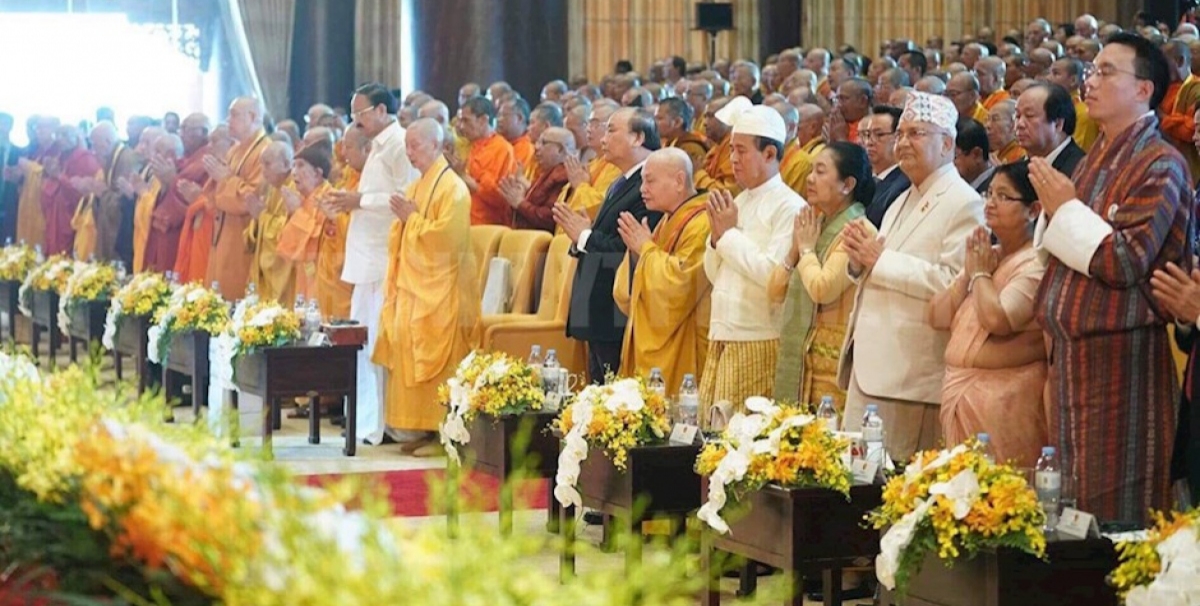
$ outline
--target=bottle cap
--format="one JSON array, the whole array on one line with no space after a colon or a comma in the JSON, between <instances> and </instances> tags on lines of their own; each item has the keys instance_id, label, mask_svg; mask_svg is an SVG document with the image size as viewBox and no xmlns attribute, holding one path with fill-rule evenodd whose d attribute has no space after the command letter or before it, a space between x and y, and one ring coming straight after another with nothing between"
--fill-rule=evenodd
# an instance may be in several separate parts
<instances>
[{"instance_id":1,"label":"bottle cap","mask_svg":"<svg viewBox=\"0 0 1200 606\"><path fill-rule=\"evenodd\" d=\"M541 351L541 346L539 345L533 345L531 349L532 352L536 352L540 353Z\"/></svg>"},{"instance_id":2,"label":"bottle cap","mask_svg":"<svg viewBox=\"0 0 1200 606\"><path fill-rule=\"evenodd\" d=\"M554 349L551 349L547 350L547 355L556 355L556 350Z\"/></svg>"},{"instance_id":3,"label":"bottle cap","mask_svg":"<svg viewBox=\"0 0 1200 606\"><path fill-rule=\"evenodd\" d=\"M650 371L651 376L652 375L661 374L661 369L657 367L652 367Z\"/></svg>"},{"instance_id":4,"label":"bottle cap","mask_svg":"<svg viewBox=\"0 0 1200 606\"><path fill-rule=\"evenodd\" d=\"M990 437L988 433L982 432L977 434L977 440L982 443L990 443Z\"/></svg>"},{"instance_id":5,"label":"bottle cap","mask_svg":"<svg viewBox=\"0 0 1200 606\"><path fill-rule=\"evenodd\" d=\"M1044 446L1042 449L1043 456L1053 456L1056 452L1056 448L1053 446Z\"/></svg>"},{"instance_id":6,"label":"bottle cap","mask_svg":"<svg viewBox=\"0 0 1200 606\"><path fill-rule=\"evenodd\" d=\"M865 408L866 412L871 413L878 413L878 405L873 403L870 404L867 404Z\"/></svg>"},{"instance_id":7,"label":"bottle cap","mask_svg":"<svg viewBox=\"0 0 1200 606\"><path fill-rule=\"evenodd\" d=\"M694 382L694 375L690 373L688 373L684 375L684 380L693 380Z\"/></svg>"},{"instance_id":8,"label":"bottle cap","mask_svg":"<svg viewBox=\"0 0 1200 606\"><path fill-rule=\"evenodd\" d=\"M822 396L821 401L823 403L827 402L827 401L832 403L833 401L833 396L828 394Z\"/></svg>"}]
</instances>

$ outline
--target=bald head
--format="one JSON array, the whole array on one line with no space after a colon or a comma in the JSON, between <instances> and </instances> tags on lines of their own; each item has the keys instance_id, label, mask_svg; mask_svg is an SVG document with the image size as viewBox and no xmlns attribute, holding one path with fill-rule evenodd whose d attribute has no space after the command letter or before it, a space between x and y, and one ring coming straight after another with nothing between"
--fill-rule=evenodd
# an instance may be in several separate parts
<instances>
[{"instance_id":1,"label":"bald head","mask_svg":"<svg viewBox=\"0 0 1200 606\"><path fill-rule=\"evenodd\" d=\"M946 88L946 83L942 79L932 75L920 78L914 87L916 91L936 95L944 95Z\"/></svg>"},{"instance_id":2,"label":"bald head","mask_svg":"<svg viewBox=\"0 0 1200 606\"><path fill-rule=\"evenodd\" d=\"M185 149L185 153L189 154L202 147L208 143L208 138L212 128L209 118L204 113L193 113L184 118L181 123L179 134L183 142Z\"/></svg>"},{"instance_id":3,"label":"bald head","mask_svg":"<svg viewBox=\"0 0 1200 606\"><path fill-rule=\"evenodd\" d=\"M542 90L540 97L542 101L548 101L559 102L564 94L569 90L567 83L562 80L553 80L545 85Z\"/></svg>"},{"instance_id":4,"label":"bald head","mask_svg":"<svg viewBox=\"0 0 1200 606\"><path fill-rule=\"evenodd\" d=\"M797 136L797 129L800 119L800 114L796 107L786 101L777 101L767 104L778 112L783 119L787 131L785 143L789 143Z\"/></svg>"},{"instance_id":5,"label":"bald head","mask_svg":"<svg viewBox=\"0 0 1200 606\"><path fill-rule=\"evenodd\" d=\"M307 147L324 142L332 148L335 141L335 134L331 129L321 126L317 126L308 129L304 136L301 144L301 148Z\"/></svg>"},{"instance_id":6,"label":"bald head","mask_svg":"<svg viewBox=\"0 0 1200 606\"><path fill-rule=\"evenodd\" d=\"M114 150L119 138L116 127L110 122L104 121L98 123L89 134L89 138L93 150L97 157L102 160L106 160Z\"/></svg>"},{"instance_id":7,"label":"bald head","mask_svg":"<svg viewBox=\"0 0 1200 606\"><path fill-rule=\"evenodd\" d=\"M448 106L444 103L435 99L426 102L418 109L418 118L429 118L434 120L444 127L448 126L450 118Z\"/></svg>"},{"instance_id":8,"label":"bald head","mask_svg":"<svg viewBox=\"0 0 1200 606\"><path fill-rule=\"evenodd\" d=\"M258 98L248 97L238 97L230 104L228 119L229 133L238 142L247 141L252 137L262 128L265 112L262 102Z\"/></svg>"},{"instance_id":9,"label":"bald head","mask_svg":"<svg viewBox=\"0 0 1200 606\"><path fill-rule=\"evenodd\" d=\"M261 157L263 176L266 181L273 186L278 187L283 186L291 172L294 158L293 148L289 144L279 141L272 141L264 150Z\"/></svg>"},{"instance_id":10,"label":"bald head","mask_svg":"<svg viewBox=\"0 0 1200 606\"><path fill-rule=\"evenodd\" d=\"M153 151L156 156L163 159L174 161L183 157L184 153L184 145L182 139L177 135L166 133L157 140L154 144Z\"/></svg>"},{"instance_id":11,"label":"bald head","mask_svg":"<svg viewBox=\"0 0 1200 606\"><path fill-rule=\"evenodd\" d=\"M143 158L150 158L153 152L154 146L158 139L167 134L163 127L151 126L144 129L140 134L136 150Z\"/></svg>"},{"instance_id":12,"label":"bald head","mask_svg":"<svg viewBox=\"0 0 1200 606\"><path fill-rule=\"evenodd\" d=\"M333 110L329 105L322 103L311 105L306 114L306 123L308 128L311 128L317 125L322 117L335 114Z\"/></svg>"},{"instance_id":13,"label":"bald head","mask_svg":"<svg viewBox=\"0 0 1200 606\"><path fill-rule=\"evenodd\" d=\"M353 169L360 172L363 170L367 156L369 155L371 140L362 129L351 128L346 131L342 141L342 147L346 162Z\"/></svg>"},{"instance_id":14,"label":"bald head","mask_svg":"<svg viewBox=\"0 0 1200 606\"><path fill-rule=\"evenodd\" d=\"M679 148L667 147L651 152L648 156L642 170L642 182L641 191L644 203L649 210L669 213L674 212L684 203L696 195L693 179L693 167L688 154Z\"/></svg>"}]
</instances>

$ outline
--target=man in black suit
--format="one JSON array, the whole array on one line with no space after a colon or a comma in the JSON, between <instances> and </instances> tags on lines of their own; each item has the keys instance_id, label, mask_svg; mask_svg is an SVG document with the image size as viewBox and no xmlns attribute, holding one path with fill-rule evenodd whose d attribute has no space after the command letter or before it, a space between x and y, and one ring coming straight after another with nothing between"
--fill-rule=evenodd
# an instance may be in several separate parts
<instances>
[{"instance_id":1,"label":"man in black suit","mask_svg":"<svg viewBox=\"0 0 1200 606\"><path fill-rule=\"evenodd\" d=\"M1018 141L1030 157L1046 157L1055 169L1069 176L1073 174L1076 167L1086 154L1072 139L1076 124L1076 112L1069 92L1059 84L1043 83L1034 84L1021 94L1017 104L1016 134Z\"/></svg>"},{"instance_id":2,"label":"man in black suit","mask_svg":"<svg viewBox=\"0 0 1200 606\"><path fill-rule=\"evenodd\" d=\"M984 126L971 117L960 120L957 126L954 164L959 174L974 189L982 195L986 194L996 167L991 161L988 134Z\"/></svg>"},{"instance_id":3,"label":"man in black suit","mask_svg":"<svg viewBox=\"0 0 1200 606\"><path fill-rule=\"evenodd\" d=\"M569 337L587 342L589 351L589 372L593 382L603 383L607 374L619 372L623 336L627 318L615 305L612 293L616 272L626 252L626 247L617 230L619 214L629 211L639 222L646 217L652 230L662 214L647 210L641 195L641 169L650 153L661 147L652 113L640 108L624 108L611 115L603 141L605 158L624 172L610 187L593 223L584 212L572 211L566 204L558 203L553 210L555 221L572 240L571 254L578 259L566 330Z\"/></svg>"},{"instance_id":4,"label":"man in black suit","mask_svg":"<svg viewBox=\"0 0 1200 606\"><path fill-rule=\"evenodd\" d=\"M877 104L859 126L859 141L867 152L876 182L876 188L872 201L861 201L868 204L865 213L868 220L878 229L887 210L894 201L911 186L910 180L899 168L894 155L895 137L896 127L901 115L901 109Z\"/></svg>"},{"instance_id":5,"label":"man in black suit","mask_svg":"<svg viewBox=\"0 0 1200 606\"><path fill-rule=\"evenodd\" d=\"M1175 339L1181 350L1188 353L1182 390L1177 427L1171 462L1170 477L1177 487L1176 495L1188 505L1195 506L1200 499L1200 386L1195 386L1200 359L1200 337L1196 324L1200 319L1200 269L1192 268L1189 272L1173 263L1168 263L1166 270L1156 270L1151 280L1152 292L1157 301L1175 318ZM1193 245L1187 248L1191 251L1195 250L1193 233Z\"/></svg>"}]
</instances>

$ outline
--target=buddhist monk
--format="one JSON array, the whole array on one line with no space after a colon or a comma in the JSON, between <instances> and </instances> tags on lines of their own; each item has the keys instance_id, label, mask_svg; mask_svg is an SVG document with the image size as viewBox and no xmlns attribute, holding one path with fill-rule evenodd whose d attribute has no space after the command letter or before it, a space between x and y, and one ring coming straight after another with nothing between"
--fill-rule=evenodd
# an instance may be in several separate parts
<instances>
[{"instance_id":1,"label":"buddhist monk","mask_svg":"<svg viewBox=\"0 0 1200 606\"><path fill-rule=\"evenodd\" d=\"M470 141L460 135L450 120L449 108L446 104L435 99L427 102L420 107L418 113L418 118L431 118L438 122L446 131L447 138L445 143L448 148L453 147L454 153L461 157L467 157L470 149Z\"/></svg>"},{"instance_id":2,"label":"buddhist monk","mask_svg":"<svg viewBox=\"0 0 1200 606\"><path fill-rule=\"evenodd\" d=\"M529 128L528 132L530 140L535 143L540 140L542 133L547 129L553 127L562 127L564 124L562 108L555 102L543 102L531 111L529 117ZM535 161L522 166L525 179L531 182L535 181L540 174L539 164Z\"/></svg>"},{"instance_id":3,"label":"buddhist monk","mask_svg":"<svg viewBox=\"0 0 1200 606\"><path fill-rule=\"evenodd\" d=\"M100 122L92 130L89 136L93 152L101 165L98 183L99 187L85 203L87 209L81 209L79 222L86 224L94 232L95 252L96 259L109 261L118 259L116 247L122 216L132 199L126 197L119 186L119 180L131 178L143 169L153 150L148 150L144 157L119 141L116 127L110 122Z\"/></svg>"},{"instance_id":4,"label":"buddhist monk","mask_svg":"<svg viewBox=\"0 0 1200 606\"><path fill-rule=\"evenodd\" d=\"M332 167L331 149L321 144L303 148L296 156L296 160L292 173L295 189L284 190L284 198L291 214L279 243L278 252L295 264L296 284L296 293L310 299L316 299L323 315L330 314L321 303L322 298L327 306L335 297L344 295L348 303L351 289L341 287L340 276L334 291L322 294L318 269L323 240L327 230L336 230L336 219L328 218L320 207L321 200L331 188L327 176ZM341 251L325 250L330 254L341 254Z\"/></svg>"},{"instance_id":5,"label":"buddhist monk","mask_svg":"<svg viewBox=\"0 0 1200 606\"><path fill-rule=\"evenodd\" d=\"M101 167L93 154L83 145L83 139L78 129L71 125L60 125L56 132L56 145L60 153L45 159L41 201L45 224L45 243L43 249L47 256L62 253L72 255L75 235L71 223L84 194L72 183L79 183L78 178L92 178Z\"/></svg>"},{"instance_id":6,"label":"buddhist monk","mask_svg":"<svg viewBox=\"0 0 1200 606\"><path fill-rule=\"evenodd\" d=\"M469 234L471 203L468 185L450 168L442 153L443 129L435 122L425 118L414 123L406 135L406 150L412 165L421 171L421 178L402 194L393 195L390 202L397 221L393 226L389 246L387 293L381 319L382 332L373 359L390 370L394 379L389 383L387 425L401 430L424 432L421 438L404 446L418 456L433 456L441 451L432 434L446 415L443 407L437 404L437 389L452 375L461 359L478 343L480 308L475 264Z\"/></svg>"},{"instance_id":7,"label":"buddhist monk","mask_svg":"<svg viewBox=\"0 0 1200 606\"><path fill-rule=\"evenodd\" d=\"M577 154L574 145L574 135L563 127L552 127L543 131L536 147L536 159L539 165L539 176L530 185L523 176L513 175L501 181L501 190L514 212L514 227L518 229L540 229L554 233L556 226L552 213L553 207L568 182L565 161Z\"/></svg>"},{"instance_id":8,"label":"buddhist monk","mask_svg":"<svg viewBox=\"0 0 1200 606\"><path fill-rule=\"evenodd\" d=\"M150 125L140 131L134 151L137 156L140 169L117 179L117 188L121 195L119 211L116 215L117 227L114 248L116 258L128 267L132 267L134 252L134 221L135 207L138 197L150 188L153 176L149 160L154 156L154 147L159 138L166 135L166 131L158 126Z\"/></svg>"},{"instance_id":9,"label":"buddhist monk","mask_svg":"<svg viewBox=\"0 0 1200 606\"><path fill-rule=\"evenodd\" d=\"M253 251L253 260L250 266L249 281L254 284L260 300L276 301L286 306L291 305L296 293L305 294L306 298L310 296L298 287L293 257L282 250L285 226L289 221L289 217L300 205L293 188L293 151L287 143L273 142L266 146L261 156L263 183L260 190L249 193L246 198L248 211L252 219L244 235L248 248ZM329 144L323 141L302 149L314 147L328 148Z\"/></svg>"},{"instance_id":10,"label":"buddhist monk","mask_svg":"<svg viewBox=\"0 0 1200 606\"><path fill-rule=\"evenodd\" d=\"M689 157L693 166L701 165L704 161L711 146L705 138L694 133L691 129L691 125L693 117L691 106L681 99L675 98L668 98L658 104L655 114L655 119L663 144L668 147L675 147L684 151Z\"/></svg>"},{"instance_id":11,"label":"buddhist monk","mask_svg":"<svg viewBox=\"0 0 1200 606\"><path fill-rule=\"evenodd\" d=\"M591 147L588 135L588 125L593 109L589 102L575 105L564 114L564 127L571 131L575 139L575 147L578 151L578 158L585 164L596 156L596 151Z\"/></svg>"},{"instance_id":12,"label":"buddhist monk","mask_svg":"<svg viewBox=\"0 0 1200 606\"><path fill-rule=\"evenodd\" d=\"M147 187L139 193L134 205L133 216L132 268L134 273L143 272L147 267L146 260L149 252L150 234L156 230L165 231L170 220L165 215L171 214L178 218L178 223L182 225L182 219L186 211L186 207L160 211L160 204L173 180L177 160L184 155L183 142L176 135L164 134L155 139L148 158L148 164L151 168L151 178ZM171 247L172 257L177 244L177 239ZM155 214L160 216L156 222ZM146 140L143 133L142 143ZM167 243L160 245L166 247Z\"/></svg>"},{"instance_id":13,"label":"buddhist monk","mask_svg":"<svg viewBox=\"0 0 1200 606\"><path fill-rule=\"evenodd\" d=\"M527 102L519 97L497 105L496 124L496 132L512 145L514 157L521 171L526 167L536 163L534 141L529 131L530 109Z\"/></svg>"},{"instance_id":14,"label":"buddhist monk","mask_svg":"<svg viewBox=\"0 0 1200 606\"><path fill-rule=\"evenodd\" d=\"M199 136L199 121L188 126L192 117L198 115L203 118L203 130L207 132L209 122L203 115L194 114L184 120L181 130L186 155L174 191L188 206L178 248L174 270L182 283L199 282L206 276L208 259L212 236L213 214L208 208L207 198L211 195L212 186L202 160L209 155L224 157L235 144L229 135L227 126L220 125L212 129L211 135Z\"/></svg>"},{"instance_id":15,"label":"buddhist monk","mask_svg":"<svg viewBox=\"0 0 1200 606\"><path fill-rule=\"evenodd\" d=\"M625 328L621 362L622 372L632 376L647 376L652 368L661 368L668 390L676 389L686 373L700 377L708 347L711 285L704 271L705 246L712 231L706 211L707 194L696 192L690 158L679 148L666 148L651 153L642 171L641 193L647 209L663 213L663 217L652 232L646 220L639 222L628 212L618 217L618 232L628 251L618 269L612 295L621 311L630 318Z\"/></svg>"},{"instance_id":16,"label":"buddhist monk","mask_svg":"<svg viewBox=\"0 0 1200 606\"><path fill-rule=\"evenodd\" d=\"M585 211L594 220L610 185L623 174L620 169L604 158L602 153L598 153L586 166L578 159L570 158L565 162L570 187L564 191L565 195L560 200L568 205L572 211ZM602 143L609 119L620 106L611 100L603 99L594 105L587 129L589 145L602 152Z\"/></svg>"},{"instance_id":17,"label":"buddhist monk","mask_svg":"<svg viewBox=\"0 0 1200 606\"><path fill-rule=\"evenodd\" d=\"M350 218L349 213L341 212L326 202L324 195L320 200L319 206L325 218L324 229L320 240L317 261L318 303L324 317L335 319L345 319L350 317L350 304L354 286L342 279L346 256L345 252ZM342 143L345 161L340 180L334 186L337 190L354 191L357 187L370 150L370 140L362 130L352 128L347 130Z\"/></svg>"},{"instance_id":18,"label":"buddhist monk","mask_svg":"<svg viewBox=\"0 0 1200 606\"><path fill-rule=\"evenodd\" d=\"M57 118L45 116L38 116L31 119L33 124L31 141L33 149L17 163L23 178L18 204L18 214L17 237L19 242L23 242L30 246L43 245L45 236L45 222L41 202L45 163L57 151L55 137L59 122Z\"/></svg>"},{"instance_id":19,"label":"buddhist monk","mask_svg":"<svg viewBox=\"0 0 1200 606\"><path fill-rule=\"evenodd\" d=\"M241 299L244 295L253 256L245 247L244 233L251 220L246 204L246 194L257 191L263 184L261 155L268 142L263 125L264 108L260 100L248 97L239 97L231 103L227 121L230 134L237 143L223 159L211 155L204 158L205 169L215 183L210 208L214 213L213 236L206 277L208 283L216 282L223 297L230 301Z\"/></svg>"},{"instance_id":20,"label":"buddhist monk","mask_svg":"<svg viewBox=\"0 0 1200 606\"><path fill-rule=\"evenodd\" d=\"M181 136L169 135L160 138L155 147L155 155L150 162L161 191L151 214L149 233L143 246L143 269L159 273L173 270L182 228L184 224L188 205L176 194L175 185L178 179L187 148ZM181 122L180 134L184 132Z\"/></svg>"},{"instance_id":21,"label":"buddhist monk","mask_svg":"<svg viewBox=\"0 0 1200 606\"><path fill-rule=\"evenodd\" d=\"M488 224L510 226L512 222L512 211L499 189L500 180L518 171L512 145L494 130L496 115L495 106L485 98L477 97L468 100L459 113L459 129L472 143L468 160L455 155L447 158L451 165L466 184L472 196L471 224Z\"/></svg>"},{"instance_id":22,"label":"buddhist monk","mask_svg":"<svg viewBox=\"0 0 1200 606\"><path fill-rule=\"evenodd\" d=\"M709 140L715 144L708 152L702 168L695 172L696 188L705 190L724 189L736 195L740 190L734 177L730 154L731 150L731 136L732 128L717 118L716 114L730 102L729 97L720 97L707 104L705 118L705 131Z\"/></svg>"},{"instance_id":23,"label":"buddhist monk","mask_svg":"<svg viewBox=\"0 0 1200 606\"><path fill-rule=\"evenodd\" d=\"M801 146L798 135L800 115L798 110L787 101L768 104L776 110L784 120L787 131L787 139L784 146L784 154L780 164L780 175L786 185L803 197L807 191L807 178L812 169L812 158Z\"/></svg>"}]
</instances>

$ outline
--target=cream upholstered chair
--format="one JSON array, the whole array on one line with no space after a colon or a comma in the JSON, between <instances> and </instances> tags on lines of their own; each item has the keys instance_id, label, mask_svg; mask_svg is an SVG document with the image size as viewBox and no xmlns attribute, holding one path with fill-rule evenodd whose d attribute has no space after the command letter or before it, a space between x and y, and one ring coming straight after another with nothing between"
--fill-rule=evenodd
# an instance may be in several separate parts
<instances>
[{"instance_id":1,"label":"cream upholstered chair","mask_svg":"<svg viewBox=\"0 0 1200 606\"><path fill-rule=\"evenodd\" d=\"M582 373L586 371L586 350L583 342L568 338L565 329L576 265L576 260L567 254L572 241L565 234L554 237L545 260L540 298L536 313L485 315L482 320L484 332L483 350L499 350L521 359L528 357L533 345L540 345L544 353L550 349L555 349L561 365L573 373Z\"/></svg>"},{"instance_id":2,"label":"cream upholstered chair","mask_svg":"<svg viewBox=\"0 0 1200 606\"><path fill-rule=\"evenodd\" d=\"M470 227L470 236L473 250L477 264L477 268L479 279L479 293L483 292L487 281L489 264L496 255L502 238L506 232L511 231L509 227L493 225L475 225Z\"/></svg>"},{"instance_id":3,"label":"cream upholstered chair","mask_svg":"<svg viewBox=\"0 0 1200 606\"><path fill-rule=\"evenodd\" d=\"M533 312L535 289L540 277L543 263L552 238L550 233L539 230L508 230L503 234L495 259L503 259L509 266L509 273L511 288L508 293L506 309L507 313L522 314ZM495 276L489 276L489 280L495 280ZM484 292L487 292L486 282Z\"/></svg>"}]
</instances>

